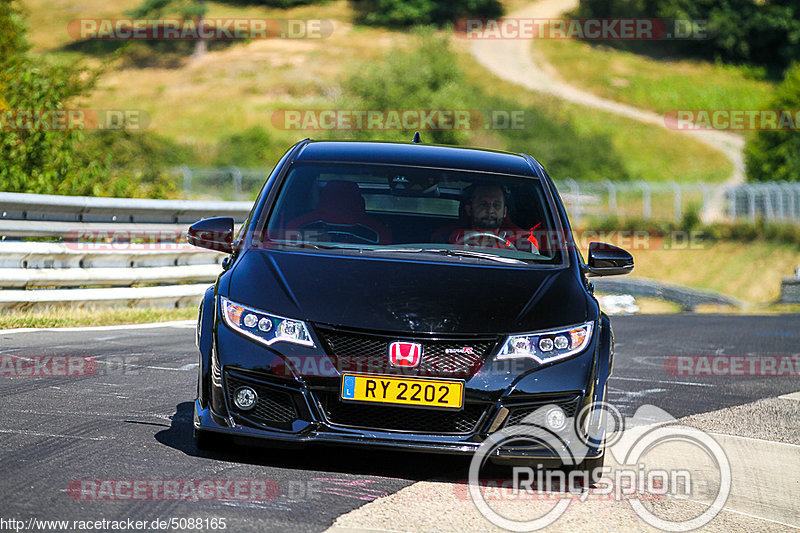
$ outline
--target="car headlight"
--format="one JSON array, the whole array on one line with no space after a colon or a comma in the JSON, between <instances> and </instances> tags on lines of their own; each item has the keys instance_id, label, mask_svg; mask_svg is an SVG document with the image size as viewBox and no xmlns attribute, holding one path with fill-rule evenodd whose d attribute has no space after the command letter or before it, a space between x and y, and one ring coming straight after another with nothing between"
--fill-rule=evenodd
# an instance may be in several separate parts
<instances>
[{"instance_id":1,"label":"car headlight","mask_svg":"<svg viewBox=\"0 0 800 533\"><path fill-rule=\"evenodd\" d=\"M220 297L221 302L223 319L227 325L246 336L266 345L271 345L277 342L285 342L313 347L314 343L304 322L274 315L246 306L235 303L224 297Z\"/></svg>"},{"instance_id":2,"label":"car headlight","mask_svg":"<svg viewBox=\"0 0 800 533\"><path fill-rule=\"evenodd\" d=\"M590 322L583 325L522 335L509 336L498 355L498 359L523 358L531 358L543 363L564 359L583 351L591 339L594 324Z\"/></svg>"}]
</instances>

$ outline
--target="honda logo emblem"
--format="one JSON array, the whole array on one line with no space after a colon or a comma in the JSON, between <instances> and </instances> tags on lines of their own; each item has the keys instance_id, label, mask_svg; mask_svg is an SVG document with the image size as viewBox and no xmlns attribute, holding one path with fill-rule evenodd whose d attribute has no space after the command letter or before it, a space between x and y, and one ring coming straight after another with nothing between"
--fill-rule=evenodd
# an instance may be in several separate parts
<instances>
[{"instance_id":1,"label":"honda logo emblem","mask_svg":"<svg viewBox=\"0 0 800 533\"><path fill-rule=\"evenodd\" d=\"M416 367L420 364L422 347L421 344L409 342L396 341L389 345L389 361L392 366L401 367Z\"/></svg>"}]
</instances>

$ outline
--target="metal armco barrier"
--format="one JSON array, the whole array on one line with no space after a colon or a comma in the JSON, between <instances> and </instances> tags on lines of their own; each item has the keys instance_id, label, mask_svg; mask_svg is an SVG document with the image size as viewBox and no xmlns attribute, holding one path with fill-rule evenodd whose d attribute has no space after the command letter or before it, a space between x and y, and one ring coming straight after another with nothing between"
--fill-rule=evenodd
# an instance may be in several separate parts
<instances>
[{"instance_id":1,"label":"metal armco barrier","mask_svg":"<svg viewBox=\"0 0 800 533\"><path fill-rule=\"evenodd\" d=\"M196 305L208 284L218 275L224 254L200 249L186 244L185 237L188 226L195 221L212 216L231 216L240 224L252 208L252 202L224 202L75 197L0 192L0 309L23 309L64 305L93 307L116 306L166 307Z\"/></svg>"}]
</instances>

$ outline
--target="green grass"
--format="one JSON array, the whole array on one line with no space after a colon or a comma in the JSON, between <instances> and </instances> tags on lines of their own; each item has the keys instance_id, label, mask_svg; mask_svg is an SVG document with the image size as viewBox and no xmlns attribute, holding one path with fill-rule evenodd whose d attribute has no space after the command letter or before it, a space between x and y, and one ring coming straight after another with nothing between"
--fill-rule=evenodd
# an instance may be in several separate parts
<instances>
[{"instance_id":1,"label":"green grass","mask_svg":"<svg viewBox=\"0 0 800 533\"><path fill-rule=\"evenodd\" d=\"M761 241L746 243L725 241L690 250L651 249L645 250L631 250L635 261L634 275L715 291L735 297L748 304L751 311L776 302L780 295L781 279L792 275L796 266L800 263L800 250L797 246Z\"/></svg>"},{"instance_id":2,"label":"green grass","mask_svg":"<svg viewBox=\"0 0 800 533\"><path fill-rule=\"evenodd\" d=\"M323 137L326 132L286 130L274 127L270 118L279 109L328 108L341 104L342 80L361 65L381 60L392 47L405 47L414 40L408 33L352 25L353 13L347 0L339 0L321 5L280 11L262 6L239 7L210 1L208 17L220 16L326 18L334 20L334 32L328 39L292 41L277 39L240 43L207 53L201 60L186 60L176 67L131 68L117 62L103 74L94 93L73 104L82 107L104 109L141 109L151 117L150 130L193 148L199 165L213 164L219 139L258 125L268 129L276 158L289 146L305 136ZM460 51L462 68L467 72L469 84L492 96L538 110L552 123L547 130L557 137L560 124L597 146L592 149L611 154L619 161L619 172L603 170L602 175L553 175L557 178L596 178L691 182L721 182L730 175L731 165L721 154L682 135L531 92L500 81L474 62L461 39L452 39ZM57 58L74 60L76 53L57 51L71 41L64 31L69 20L80 17L119 16L139 1L128 0L110 7L95 0L87 0L78 6L66 1L31 0L29 4L31 35L36 50L47 50ZM578 157L556 143L549 147L540 134L535 142L495 132L476 132L469 143L475 146L528 152L555 168L558 158ZM88 56L91 62L99 63L99 58Z\"/></svg>"},{"instance_id":3,"label":"green grass","mask_svg":"<svg viewBox=\"0 0 800 533\"><path fill-rule=\"evenodd\" d=\"M767 81L754 79L746 68L693 60L658 60L604 46L573 40L536 40L533 45L534 54L540 55L554 67L565 81L603 97L662 113L677 109L762 109L767 103L774 88L773 84Z\"/></svg>"},{"instance_id":4,"label":"green grass","mask_svg":"<svg viewBox=\"0 0 800 533\"><path fill-rule=\"evenodd\" d=\"M175 309L167 309L153 308L139 309L133 308L96 310L61 307L44 310L16 311L5 313L0 313L0 329L25 328L52 328L59 327L94 326L150 323L197 319L197 310L194 306Z\"/></svg>"}]
</instances>

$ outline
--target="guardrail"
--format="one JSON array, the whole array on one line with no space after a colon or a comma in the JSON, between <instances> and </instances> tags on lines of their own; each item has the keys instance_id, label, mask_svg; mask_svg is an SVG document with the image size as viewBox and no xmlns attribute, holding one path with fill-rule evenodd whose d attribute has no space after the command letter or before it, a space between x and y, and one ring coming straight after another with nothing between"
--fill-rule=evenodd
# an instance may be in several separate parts
<instances>
[{"instance_id":1,"label":"guardrail","mask_svg":"<svg viewBox=\"0 0 800 533\"><path fill-rule=\"evenodd\" d=\"M200 219L213 216L231 216L240 224L252 208L252 202L226 202L75 197L0 192L0 309L19 309L65 305L94 307L143 305L172 307L196 304L206 288L218 275L224 254L200 249L186 244L185 237L189 225Z\"/></svg>"},{"instance_id":2,"label":"guardrail","mask_svg":"<svg viewBox=\"0 0 800 533\"><path fill-rule=\"evenodd\" d=\"M186 244L185 237L189 225L197 220L213 216L232 216L238 224L245 219L252 205L248 202L228 202L72 197L9 193L0 193L0 309L19 309L43 306L73 305L94 307L109 306L180 306L196 304L206 288L218 275L224 254L200 249ZM782 184L780 190L773 185L763 185L763 196L758 196L759 184L728 190L729 209L735 214L763 212L774 219L798 216L800 208L800 184ZM652 280L616 279L598 281L598 289L677 301L686 310L705 303L737 306L739 302L722 296L663 285L656 286ZM612 211L625 193L610 182L587 185L574 182L561 189L574 217L606 208ZM681 214L682 189L672 187L674 216ZM651 207L653 188L640 187L643 209ZM708 187L699 184L694 190L704 199L710 195ZM750 203L745 211L740 208L743 189ZM598 188L607 191L606 199L598 199ZM635 184L629 184L628 192L635 190Z\"/></svg>"}]
</instances>

